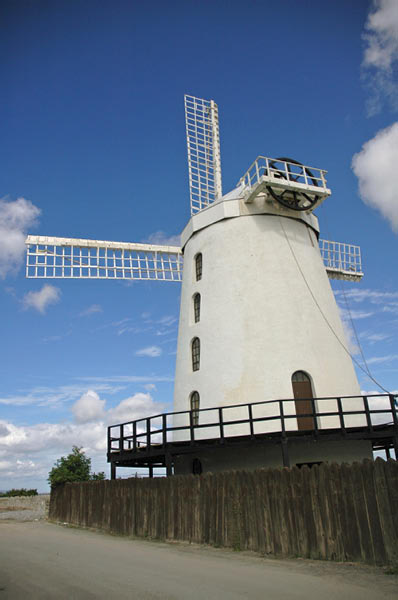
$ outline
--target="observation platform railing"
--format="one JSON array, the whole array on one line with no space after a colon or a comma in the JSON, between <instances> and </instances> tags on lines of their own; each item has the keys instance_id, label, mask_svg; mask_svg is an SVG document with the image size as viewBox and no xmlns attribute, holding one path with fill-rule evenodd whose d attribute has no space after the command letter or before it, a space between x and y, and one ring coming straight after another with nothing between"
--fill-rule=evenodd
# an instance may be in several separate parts
<instances>
[{"instance_id":1,"label":"observation platform railing","mask_svg":"<svg viewBox=\"0 0 398 600\"><path fill-rule=\"evenodd\" d=\"M298 163L282 159L276 159L263 156L258 156L243 176L239 180L238 185L242 185L249 189L256 187L260 184L265 182L275 187L288 187L301 191L311 191L322 197L330 196L331 192L327 187L326 175L327 171L318 168L302 165Z\"/></svg>"},{"instance_id":2,"label":"observation platform railing","mask_svg":"<svg viewBox=\"0 0 398 600\"><path fill-rule=\"evenodd\" d=\"M278 435L282 438L293 435L299 435L311 433L316 436L328 431L340 431L343 436L354 430L362 429L371 438L387 428L392 430L396 447L398 436L398 411L397 396L390 394L382 395L372 395L300 399L285 399L176 412L165 413L115 425L108 426L108 461L112 460L111 455L129 453L138 455L147 455L173 445L198 444L213 442L223 443L244 436L254 439L258 436Z\"/></svg>"}]
</instances>

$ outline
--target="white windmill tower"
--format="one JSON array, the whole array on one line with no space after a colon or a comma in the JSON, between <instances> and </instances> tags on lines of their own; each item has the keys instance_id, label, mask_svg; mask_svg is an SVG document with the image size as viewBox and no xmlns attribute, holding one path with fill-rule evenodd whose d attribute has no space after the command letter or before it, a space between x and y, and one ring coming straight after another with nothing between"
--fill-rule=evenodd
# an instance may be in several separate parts
<instances>
[{"instance_id":1,"label":"white windmill tower","mask_svg":"<svg viewBox=\"0 0 398 600\"><path fill-rule=\"evenodd\" d=\"M287 158L272 159L261 156L257 158L232 192L222 196L220 149L217 105L212 101L185 96L191 212L191 217L181 236L181 247L34 236L27 237L27 277L182 281L182 290L175 381L174 411L183 411L217 407L236 405L234 414L239 416L239 405L283 398L311 398L360 395L359 386L346 345L342 324L328 278L359 280L362 276L360 254L358 246L319 240L318 220L312 211L331 193L326 184L326 171L306 166ZM291 400L291 413L309 413L304 404ZM306 417L291 420L292 428L306 428ZM242 434L239 425L230 425L230 434ZM208 437L209 433L204 427L198 434L198 439ZM352 415L352 423L360 425L362 417ZM183 434L176 431L175 440L183 439ZM273 409L262 406L262 415ZM322 418L318 418L318 426L322 428Z\"/></svg>"}]
</instances>

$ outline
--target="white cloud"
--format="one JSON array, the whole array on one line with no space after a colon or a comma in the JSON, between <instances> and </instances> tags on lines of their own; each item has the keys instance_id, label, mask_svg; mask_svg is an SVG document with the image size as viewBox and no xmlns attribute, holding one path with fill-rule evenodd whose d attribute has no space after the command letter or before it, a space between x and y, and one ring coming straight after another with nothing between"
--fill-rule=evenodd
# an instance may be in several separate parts
<instances>
[{"instance_id":1,"label":"white cloud","mask_svg":"<svg viewBox=\"0 0 398 600\"><path fill-rule=\"evenodd\" d=\"M105 400L101 400L98 394L94 390L89 390L84 394L80 398L72 407L72 411L78 423L84 423L101 420L104 415Z\"/></svg>"},{"instance_id":2,"label":"white cloud","mask_svg":"<svg viewBox=\"0 0 398 600\"><path fill-rule=\"evenodd\" d=\"M93 315L91 314L101 313L104 311L103 310L101 306L97 304L96 304L91 305L91 306L79 313L79 317L83 317Z\"/></svg>"},{"instance_id":3,"label":"white cloud","mask_svg":"<svg viewBox=\"0 0 398 600\"><path fill-rule=\"evenodd\" d=\"M0 437L8 435L9 431L7 427L4 425L0 424Z\"/></svg>"},{"instance_id":4,"label":"white cloud","mask_svg":"<svg viewBox=\"0 0 398 600\"><path fill-rule=\"evenodd\" d=\"M336 296L344 296L348 299L352 300L356 302L360 302L368 300L373 304L379 304L396 300L398 300L398 292L387 292L376 290L365 289L351 288L343 292L339 290L335 290L334 292Z\"/></svg>"},{"instance_id":5,"label":"white cloud","mask_svg":"<svg viewBox=\"0 0 398 600\"><path fill-rule=\"evenodd\" d=\"M27 458L44 450L57 449L60 453L64 450L70 451L73 445L82 446L94 451L99 450L105 450L106 446L106 429L102 422L90 424L90 428L85 424L59 423L42 423L31 426L17 426L11 423L1 422L9 429L9 435L0 438L0 449L7 450L11 459L13 451L17 455L25 454Z\"/></svg>"},{"instance_id":6,"label":"white cloud","mask_svg":"<svg viewBox=\"0 0 398 600\"><path fill-rule=\"evenodd\" d=\"M45 314L47 307L51 304L57 303L60 299L60 292L59 288L49 284L44 284L42 289L36 292L31 291L26 294L23 299L23 305L25 309L32 308L43 314Z\"/></svg>"},{"instance_id":7,"label":"white cloud","mask_svg":"<svg viewBox=\"0 0 398 600\"><path fill-rule=\"evenodd\" d=\"M137 393L121 401L116 407L109 409L106 417L109 424L115 424L147 417L155 414L159 414L163 409L163 405L155 402L149 393Z\"/></svg>"},{"instance_id":8,"label":"white cloud","mask_svg":"<svg viewBox=\"0 0 398 600\"><path fill-rule=\"evenodd\" d=\"M342 322L345 338L346 344L345 345L352 356L359 354L360 350L356 341L355 331L352 326L351 322L344 312L340 309Z\"/></svg>"},{"instance_id":9,"label":"white cloud","mask_svg":"<svg viewBox=\"0 0 398 600\"><path fill-rule=\"evenodd\" d=\"M52 407L69 402L76 402L81 396L87 392L88 385L97 393L102 392L111 395L119 392L126 388L124 385L115 385L110 382L108 383L105 378L87 378L83 380L90 383L53 387L49 387L43 386L37 387L28 392L17 394L13 396L6 396L0 397L0 404L12 406L24 406L31 405ZM143 379L143 381L148 381L148 378ZM130 384L130 381L125 382Z\"/></svg>"},{"instance_id":10,"label":"white cloud","mask_svg":"<svg viewBox=\"0 0 398 600\"><path fill-rule=\"evenodd\" d=\"M156 391L157 389L156 385L152 383L151 383L144 385L144 388L148 391Z\"/></svg>"},{"instance_id":11,"label":"white cloud","mask_svg":"<svg viewBox=\"0 0 398 600\"><path fill-rule=\"evenodd\" d=\"M360 337L364 339L371 344L373 344L379 342L384 341L392 337L391 334L385 333L378 333L364 332L360 334Z\"/></svg>"},{"instance_id":12,"label":"white cloud","mask_svg":"<svg viewBox=\"0 0 398 600\"><path fill-rule=\"evenodd\" d=\"M371 316L373 316L373 312L366 311L352 310L348 311L347 309L341 308L342 318L345 320L352 318L353 319L362 319L367 318Z\"/></svg>"},{"instance_id":13,"label":"white cloud","mask_svg":"<svg viewBox=\"0 0 398 600\"><path fill-rule=\"evenodd\" d=\"M146 240L144 240L144 243L150 243L148 244L159 245L174 246L181 247L181 240L180 235L167 236L167 234L163 231L160 230L150 234Z\"/></svg>"},{"instance_id":14,"label":"white cloud","mask_svg":"<svg viewBox=\"0 0 398 600\"><path fill-rule=\"evenodd\" d=\"M166 327L170 327L171 326L177 321L177 317L173 315L165 315L164 317L160 318L157 322L157 323Z\"/></svg>"},{"instance_id":15,"label":"white cloud","mask_svg":"<svg viewBox=\"0 0 398 600\"><path fill-rule=\"evenodd\" d=\"M394 69L398 61L398 0L374 0L372 11L369 15L365 27L367 32L363 35L366 45L362 66L365 79L371 91L371 95L367 105L368 115L372 116L380 111L385 96L394 109L398 109L398 102L397 97L398 85L394 78Z\"/></svg>"},{"instance_id":16,"label":"white cloud","mask_svg":"<svg viewBox=\"0 0 398 600\"><path fill-rule=\"evenodd\" d=\"M398 354L390 354L385 356L377 357L372 357L366 360L368 364L373 364L390 363L398 360Z\"/></svg>"},{"instance_id":17,"label":"white cloud","mask_svg":"<svg viewBox=\"0 0 398 600\"><path fill-rule=\"evenodd\" d=\"M363 202L376 209L389 221L394 232L398 232L398 122L378 132L375 137L364 144L361 151L353 156L352 168L359 181L359 193Z\"/></svg>"},{"instance_id":18,"label":"white cloud","mask_svg":"<svg viewBox=\"0 0 398 600\"><path fill-rule=\"evenodd\" d=\"M147 417L164 412L165 406L154 401L149 393L138 393L123 400L115 406L106 410L104 401L92 390L86 390L72 408L76 422L50 423L43 423L27 426L20 426L0 419L0 465L2 490L17 486L15 481L20 481L17 487L26 487L26 480L36 480L43 491L47 486L45 482L49 472L57 458L70 453L73 445L81 446L96 465L95 470L106 470L107 425L117 424ZM38 487L36 481L33 487Z\"/></svg>"},{"instance_id":19,"label":"white cloud","mask_svg":"<svg viewBox=\"0 0 398 600\"><path fill-rule=\"evenodd\" d=\"M136 356L157 357L158 357L162 354L162 350L160 347L156 346L150 346L136 351Z\"/></svg>"},{"instance_id":20,"label":"white cloud","mask_svg":"<svg viewBox=\"0 0 398 600\"><path fill-rule=\"evenodd\" d=\"M398 303L392 303L392 304L385 306L382 309L383 312L388 312L394 314L398 314Z\"/></svg>"},{"instance_id":21,"label":"white cloud","mask_svg":"<svg viewBox=\"0 0 398 600\"><path fill-rule=\"evenodd\" d=\"M4 199L0 199L0 278L4 279L9 273L16 272L22 264L25 250L25 241L27 229L34 226L41 211L28 200L21 198L16 200L8 202Z\"/></svg>"}]
</instances>

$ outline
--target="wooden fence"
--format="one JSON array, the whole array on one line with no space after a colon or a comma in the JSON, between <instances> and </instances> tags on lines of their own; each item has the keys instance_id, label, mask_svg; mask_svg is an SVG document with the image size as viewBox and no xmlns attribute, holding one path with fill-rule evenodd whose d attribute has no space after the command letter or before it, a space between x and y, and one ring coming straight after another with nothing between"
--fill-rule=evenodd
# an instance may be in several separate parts
<instances>
[{"instance_id":1,"label":"wooden fence","mask_svg":"<svg viewBox=\"0 0 398 600\"><path fill-rule=\"evenodd\" d=\"M369 460L350 465L324 464L312 467L235 471L163 478L143 479L138 478L65 484L52 491L50 505L50 519L118 534L164 540L178 540L253 551L278 556L289 556L342 561L358 561L374 564L398 564L398 462L378 459L374 462Z\"/></svg>"}]
</instances>

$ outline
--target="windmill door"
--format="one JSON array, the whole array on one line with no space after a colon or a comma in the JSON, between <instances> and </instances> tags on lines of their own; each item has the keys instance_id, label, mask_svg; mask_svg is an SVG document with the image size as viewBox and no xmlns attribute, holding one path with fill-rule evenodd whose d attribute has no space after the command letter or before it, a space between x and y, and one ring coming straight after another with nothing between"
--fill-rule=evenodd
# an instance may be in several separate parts
<instances>
[{"instance_id":1,"label":"windmill door","mask_svg":"<svg viewBox=\"0 0 398 600\"><path fill-rule=\"evenodd\" d=\"M311 382L307 374L302 371L298 371L293 374L292 379L293 395L295 400L295 404L298 427L299 430L310 430L314 429L314 420L312 416L307 416L313 414L313 408L311 400L313 398L313 394ZM299 416L301 415L308 415L306 416Z\"/></svg>"}]
</instances>

